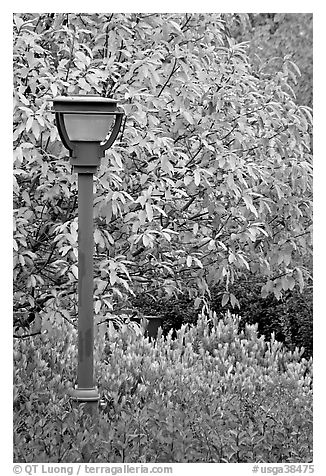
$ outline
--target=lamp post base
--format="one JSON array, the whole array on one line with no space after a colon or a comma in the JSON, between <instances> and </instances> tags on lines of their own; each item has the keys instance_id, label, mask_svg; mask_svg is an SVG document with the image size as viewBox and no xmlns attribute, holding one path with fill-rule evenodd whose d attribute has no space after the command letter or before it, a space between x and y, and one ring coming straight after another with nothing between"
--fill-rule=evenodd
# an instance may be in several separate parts
<instances>
[{"instance_id":1,"label":"lamp post base","mask_svg":"<svg viewBox=\"0 0 326 476\"><path fill-rule=\"evenodd\" d=\"M80 402L97 402L100 400L100 396L97 387L92 387L94 388L79 388L71 389L69 393L73 400Z\"/></svg>"}]
</instances>

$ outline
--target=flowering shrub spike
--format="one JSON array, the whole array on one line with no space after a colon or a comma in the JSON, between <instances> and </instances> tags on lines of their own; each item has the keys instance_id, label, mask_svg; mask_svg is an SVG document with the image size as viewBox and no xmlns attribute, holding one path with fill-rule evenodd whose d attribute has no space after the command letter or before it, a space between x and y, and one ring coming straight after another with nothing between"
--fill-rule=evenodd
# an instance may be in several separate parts
<instances>
[{"instance_id":1,"label":"flowering shrub spike","mask_svg":"<svg viewBox=\"0 0 326 476\"><path fill-rule=\"evenodd\" d=\"M84 415L81 407L72 409L67 394L76 365L76 332L66 321L58 322L49 313L46 333L28 341L20 340L15 342L15 380L15 442L14 459L18 462L266 462L312 462L312 360L302 359L299 348L292 352L286 351L274 336L258 337L256 324L239 331L239 317L228 313L220 320L215 313L201 313L196 325L182 327L173 340L171 331L166 337L159 333L156 341L148 341L140 327L129 324L115 328L109 322L105 339L98 339L96 348L97 380L102 398L96 426Z\"/></svg>"}]
</instances>

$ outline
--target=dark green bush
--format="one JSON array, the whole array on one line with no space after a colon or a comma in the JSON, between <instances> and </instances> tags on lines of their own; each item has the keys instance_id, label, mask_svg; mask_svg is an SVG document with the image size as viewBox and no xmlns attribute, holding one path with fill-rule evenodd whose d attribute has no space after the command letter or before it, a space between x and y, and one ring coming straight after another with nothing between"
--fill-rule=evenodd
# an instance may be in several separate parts
<instances>
[{"instance_id":1,"label":"dark green bush","mask_svg":"<svg viewBox=\"0 0 326 476\"><path fill-rule=\"evenodd\" d=\"M151 315L160 316L162 319L162 325L164 336L171 330L177 330L184 324L195 324L198 318L198 310L195 309L194 304L194 300L189 298L186 294L182 294L168 298L154 299L152 297L145 294L140 294L132 299L132 304L142 315Z\"/></svg>"},{"instance_id":2,"label":"dark green bush","mask_svg":"<svg viewBox=\"0 0 326 476\"><path fill-rule=\"evenodd\" d=\"M257 326L247 326L240 332L238 318L228 315L222 321L212 314L200 317L196 326L180 328L174 340L171 332L165 337L159 335L155 343L143 337L140 327L123 325L117 331L110 323L107 329L100 328L96 350L97 380L102 398L98 417L92 422L81 407L73 409L66 395L75 375L76 353L76 332L65 323L51 322L50 334L38 336L28 342L24 339L15 341L14 462L293 462L312 462L312 361L300 358L299 351L286 352L274 338L269 343L257 335ZM109 339L103 339L106 332Z\"/></svg>"},{"instance_id":3,"label":"dark green bush","mask_svg":"<svg viewBox=\"0 0 326 476\"><path fill-rule=\"evenodd\" d=\"M302 293L296 288L286 291L282 299L278 300L273 294L262 299L260 291L261 286L250 281L242 281L240 284L230 287L230 292L236 295L240 303L240 307L237 311L241 317L242 327L246 324L258 324L258 333L269 338L272 332L275 333L276 339L284 344L289 350L293 350L297 347L304 347L304 357L308 358L312 356L313 352L313 306L312 287L305 288ZM214 288L212 291L212 298L211 305L212 309L219 314L225 311L220 302L222 289ZM232 311L231 305L227 305L226 308Z\"/></svg>"},{"instance_id":4,"label":"dark green bush","mask_svg":"<svg viewBox=\"0 0 326 476\"><path fill-rule=\"evenodd\" d=\"M246 324L258 324L258 333L269 338L271 333L275 333L276 339L284 344L289 350L293 350L297 347L304 347L304 357L308 358L313 355L313 306L312 287L306 287L301 294L298 288L284 292L282 300L277 300L274 295L270 295L265 298L261 297L261 285L251 281L242 280L238 283L230 286L230 292L236 296L241 307L232 309L230 302L225 307L221 307L221 298L226 289L217 286L211 289L211 296L210 305L211 309L221 316L228 310L232 312L236 311L241 317L241 328ZM153 314L163 318L163 331L165 335L172 329L178 329L185 323L193 324L197 322L198 312L194 306L194 301L184 294L170 299L155 300L144 294L139 294L131 303L143 314Z\"/></svg>"}]
</instances>

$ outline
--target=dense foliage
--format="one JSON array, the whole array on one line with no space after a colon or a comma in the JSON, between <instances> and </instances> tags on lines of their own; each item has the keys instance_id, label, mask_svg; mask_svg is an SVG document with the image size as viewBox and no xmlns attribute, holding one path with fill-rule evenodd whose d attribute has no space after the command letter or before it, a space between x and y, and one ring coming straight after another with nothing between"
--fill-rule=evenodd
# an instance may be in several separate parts
<instances>
[{"instance_id":1,"label":"dense foliage","mask_svg":"<svg viewBox=\"0 0 326 476\"><path fill-rule=\"evenodd\" d=\"M303 309L304 300L311 294L311 264L312 177L310 96L301 85L310 83L310 15L146 14L23 13L14 15L14 309L15 323L14 360L14 460L20 462L310 462L312 458L312 373L311 346L311 313ZM55 127L50 99L61 94L93 94L116 98L126 114L117 141L107 153L94 180L95 262L94 302L96 330L96 378L102 398L99 414L94 424L81 407L73 407L66 393L75 382L77 353L76 348L77 235L77 181ZM164 314L164 332L150 342L136 325L122 324L117 330L105 319L128 308L155 315ZM219 313L199 316L195 308L208 302ZM303 38L293 48L283 42L289 30ZM239 306L242 317L223 316L225 310ZM257 59L258 45L264 48Z\"/></svg>"},{"instance_id":2,"label":"dense foliage","mask_svg":"<svg viewBox=\"0 0 326 476\"><path fill-rule=\"evenodd\" d=\"M249 14L230 15L230 34L238 39L238 41L249 41L249 57L255 69L256 67L258 74L262 67L269 70L271 75L280 67L285 57L292 61L296 65L296 69L299 75L292 76L292 87L298 104L303 104L312 107L313 97L312 79L313 73L313 25L311 13L253 13Z\"/></svg>"},{"instance_id":3,"label":"dense foliage","mask_svg":"<svg viewBox=\"0 0 326 476\"><path fill-rule=\"evenodd\" d=\"M257 69L250 59L246 44L237 44L231 35L232 17L218 14L40 14L14 15L14 63L15 101L14 108L15 188L14 295L16 332L36 321L43 312L59 313L69 320L76 314L77 255L76 176L71 173L66 151L59 140L49 100L59 94L96 94L117 98L126 115L118 140L103 160L94 185L95 244L95 313L100 316L125 305L133 293L143 292L158 297L183 291L199 305L214 285L223 285L221 305L237 305L237 296L230 291L232 284L240 280L245 270L261 275L263 297L272 293L279 299L284 291L302 288L309 272L303 261L311 252L311 117L309 108L296 102L291 89L298 74L297 66L289 59L278 61L272 74L268 63Z\"/></svg>"},{"instance_id":4,"label":"dense foliage","mask_svg":"<svg viewBox=\"0 0 326 476\"><path fill-rule=\"evenodd\" d=\"M304 357L309 358L313 356L313 299L312 286L306 287L302 293L297 289L285 292L281 300L277 300L273 294L263 298L260 293L260 287L253 276L247 275L239 282L233 284L230 288L231 292L238 297L240 308L236 310L241 317L240 327L244 328L245 324L258 324L258 333L269 339L273 332L277 340L283 343L288 350L293 350L297 347L304 348ZM162 321L163 333L167 334L171 329L178 329L184 324L188 323L193 324L197 322L198 313L194 305L194 300L184 294L171 298L154 299L144 293L132 299L133 308L141 315L152 315L161 317ZM231 302L222 308L221 303L221 297L223 293L222 285L211 288L210 308L220 316L224 314L226 309L232 311Z\"/></svg>"},{"instance_id":5,"label":"dense foliage","mask_svg":"<svg viewBox=\"0 0 326 476\"><path fill-rule=\"evenodd\" d=\"M96 351L97 359L97 379L102 398L100 411L94 427L81 408L72 408L67 396L67 388L73 384L76 333L71 331L68 323L52 317L50 313L43 321L43 330L49 332L28 340L21 339L15 341L15 382L14 461L19 462L276 462L312 462L312 362L301 358L298 348L294 353L286 352L273 337L269 343L257 335L257 326L247 326L240 332L238 318L230 315L221 320L214 315L200 317L196 326L180 328L174 341L170 333L165 339L161 334L155 343L144 338L139 327L123 325L118 331L111 326L99 328L100 337ZM108 339L102 339L105 332Z\"/></svg>"}]
</instances>

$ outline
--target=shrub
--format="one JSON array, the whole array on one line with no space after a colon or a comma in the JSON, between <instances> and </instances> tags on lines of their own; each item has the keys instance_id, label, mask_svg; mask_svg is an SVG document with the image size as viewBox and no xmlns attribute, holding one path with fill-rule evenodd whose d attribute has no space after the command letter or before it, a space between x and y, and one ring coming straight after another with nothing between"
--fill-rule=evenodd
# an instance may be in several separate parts
<instances>
[{"instance_id":1,"label":"shrub","mask_svg":"<svg viewBox=\"0 0 326 476\"><path fill-rule=\"evenodd\" d=\"M183 324L195 324L198 318L198 311L194 306L194 299L189 298L186 294L179 294L175 296L159 298L154 299L152 296L149 296L145 293L141 293L132 299L132 305L137 309L140 314L147 315L156 315L162 317L162 325L164 336L171 330L175 330L180 329Z\"/></svg>"},{"instance_id":2,"label":"shrub","mask_svg":"<svg viewBox=\"0 0 326 476\"><path fill-rule=\"evenodd\" d=\"M293 350L297 347L304 347L303 356L308 359L313 355L313 310L312 287L305 287L302 293L296 288L286 291L281 299L277 300L273 294L263 298L261 294L261 286L249 280L243 279L230 286L230 292L236 296L239 302L240 308L235 308L241 316L240 326L243 330L246 324L258 324L258 333L269 338L271 333L275 333L276 339L284 344L288 350ZM195 309L194 300L184 294L166 299L155 299L143 293L132 300L132 304L140 313L158 315L163 318L163 333L167 334L171 329L178 329L184 324L192 324L196 323L199 311ZM225 307L221 307L221 296L224 291L223 286L216 286L211 289L211 299L209 303L211 309L221 316L228 310L233 311L230 301Z\"/></svg>"},{"instance_id":3,"label":"shrub","mask_svg":"<svg viewBox=\"0 0 326 476\"><path fill-rule=\"evenodd\" d=\"M302 358L298 349L287 353L273 335L270 343L257 335L257 326L245 326L244 330L239 329L239 318L228 314L221 320L214 314L200 316L196 326L182 326L174 340L171 331L165 338L161 333L155 342L150 342L137 326L122 325L117 331L111 324L100 330L96 349L97 369L97 380L102 396L98 417L93 420L80 407L73 409L66 395L68 383L74 376L75 331L60 328L59 323L53 323L53 334L39 336L29 342L19 340L15 342L15 440L14 461L22 462L238 462L310 462L312 458L312 361Z\"/></svg>"},{"instance_id":4,"label":"shrub","mask_svg":"<svg viewBox=\"0 0 326 476\"><path fill-rule=\"evenodd\" d=\"M313 353L313 310L312 287L305 287L302 293L296 288L286 291L281 299L277 300L273 294L263 298L261 295L260 285L250 281L243 280L236 285L230 287L230 291L237 296L240 306L239 313L241 316L242 328L247 324L258 324L258 333L269 338L271 333L275 333L276 339L284 344L289 350L293 350L297 347L304 347L303 357L310 358ZM215 287L212 291L212 297L211 304L212 310L219 314L226 311L221 306L220 300L221 288ZM233 310L229 304L225 307L231 311Z\"/></svg>"}]
</instances>

